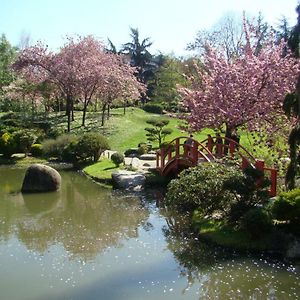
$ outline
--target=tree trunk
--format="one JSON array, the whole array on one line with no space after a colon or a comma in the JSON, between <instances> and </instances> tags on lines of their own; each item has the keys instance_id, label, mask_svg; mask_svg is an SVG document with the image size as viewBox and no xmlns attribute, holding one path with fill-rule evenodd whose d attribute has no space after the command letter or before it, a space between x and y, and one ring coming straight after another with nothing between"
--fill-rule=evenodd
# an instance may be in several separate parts
<instances>
[{"instance_id":1,"label":"tree trunk","mask_svg":"<svg viewBox=\"0 0 300 300\"><path fill-rule=\"evenodd\" d=\"M124 116L126 113L126 111L127 101L124 101L123 112Z\"/></svg>"},{"instance_id":2,"label":"tree trunk","mask_svg":"<svg viewBox=\"0 0 300 300\"><path fill-rule=\"evenodd\" d=\"M82 124L83 128L85 126L85 122L86 114L87 107L85 104L83 109Z\"/></svg>"},{"instance_id":3,"label":"tree trunk","mask_svg":"<svg viewBox=\"0 0 300 300\"><path fill-rule=\"evenodd\" d=\"M72 117L72 121L74 121L74 101L71 101L71 109Z\"/></svg>"},{"instance_id":4,"label":"tree trunk","mask_svg":"<svg viewBox=\"0 0 300 300\"><path fill-rule=\"evenodd\" d=\"M225 138L226 138L224 142L224 155L227 155L228 154L229 146L229 141L227 139L232 139L232 133L234 129L234 127L232 126L228 126L230 125L226 124Z\"/></svg>"},{"instance_id":5,"label":"tree trunk","mask_svg":"<svg viewBox=\"0 0 300 300\"><path fill-rule=\"evenodd\" d=\"M94 112L97 112L98 99L97 98L95 99Z\"/></svg>"},{"instance_id":6,"label":"tree trunk","mask_svg":"<svg viewBox=\"0 0 300 300\"><path fill-rule=\"evenodd\" d=\"M105 112L107 104L108 103L104 103L102 109L102 113L101 126L104 126L105 114Z\"/></svg>"},{"instance_id":7,"label":"tree trunk","mask_svg":"<svg viewBox=\"0 0 300 300\"><path fill-rule=\"evenodd\" d=\"M67 122L67 132L70 132L71 115L72 100L71 96L68 95L67 98L66 108Z\"/></svg>"},{"instance_id":8,"label":"tree trunk","mask_svg":"<svg viewBox=\"0 0 300 300\"><path fill-rule=\"evenodd\" d=\"M107 120L109 120L110 116L110 104L108 104L107 107Z\"/></svg>"}]
</instances>

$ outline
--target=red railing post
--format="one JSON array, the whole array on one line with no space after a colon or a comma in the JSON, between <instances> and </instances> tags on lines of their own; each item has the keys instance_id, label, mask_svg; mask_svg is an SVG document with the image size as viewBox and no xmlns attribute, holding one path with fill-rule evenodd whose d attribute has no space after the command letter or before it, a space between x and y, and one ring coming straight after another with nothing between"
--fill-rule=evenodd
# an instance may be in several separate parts
<instances>
[{"instance_id":1,"label":"red railing post","mask_svg":"<svg viewBox=\"0 0 300 300\"><path fill-rule=\"evenodd\" d=\"M271 197L275 197L277 192L277 169L267 169L269 170L271 174L270 177L271 183L271 187L269 193Z\"/></svg>"},{"instance_id":2,"label":"red railing post","mask_svg":"<svg viewBox=\"0 0 300 300\"><path fill-rule=\"evenodd\" d=\"M172 159L172 151L170 147L168 150L168 161Z\"/></svg>"},{"instance_id":3,"label":"red railing post","mask_svg":"<svg viewBox=\"0 0 300 300\"><path fill-rule=\"evenodd\" d=\"M208 134L207 143L207 147L210 152L212 152L213 146L213 138L209 135Z\"/></svg>"},{"instance_id":4,"label":"red railing post","mask_svg":"<svg viewBox=\"0 0 300 300\"><path fill-rule=\"evenodd\" d=\"M244 170L250 165L248 160L243 156L242 155L242 160L241 169Z\"/></svg>"},{"instance_id":5,"label":"red railing post","mask_svg":"<svg viewBox=\"0 0 300 300\"><path fill-rule=\"evenodd\" d=\"M234 156L235 148L235 143L232 141L230 141L229 144L229 151L232 158Z\"/></svg>"},{"instance_id":6,"label":"red railing post","mask_svg":"<svg viewBox=\"0 0 300 300\"><path fill-rule=\"evenodd\" d=\"M161 169L163 169L165 165L165 157L164 148L161 148Z\"/></svg>"},{"instance_id":7,"label":"red railing post","mask_svg":"<svg viewBox=\"0 0 300 300\"><path fill-rule=\"evenodd\" d=\"M180 146L179 139L178 137L175 141L175 157L178 158L179 158L180 152L180 148L179 150Z\"/></svg>"},{"instance_id":8,"label":"red railing post","mask_svg":"<svg viewBox=\"0 0 300 300\"><path fill-rule=\"evenodd\" d=\"M256 183L257 185L257 187L261 187L264 177L264 168L265 162L262 160L256 160L255 164L255 168L258 170L262 171L263 173L262 177L258 179Z\"/></svg>"}]
</instances>

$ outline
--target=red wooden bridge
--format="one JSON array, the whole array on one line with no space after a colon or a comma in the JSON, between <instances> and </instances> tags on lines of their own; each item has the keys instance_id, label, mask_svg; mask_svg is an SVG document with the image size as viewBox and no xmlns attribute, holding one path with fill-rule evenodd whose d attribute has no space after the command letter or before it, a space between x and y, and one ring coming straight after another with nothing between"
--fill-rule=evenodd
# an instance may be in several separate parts
<instances>
[{"instance_id":1,"label":"red wooden bridge","mask_svg":"<svg viewBox=\"0 0 300 300\"><path fill-rule=\"evenodd\" d=\"M244 169L251 166L263 172L264 176L268 176L271 182L271 187L269 192L272 197L276 195L277 179L277 170L274 168L270 168L266 167L264 161L256 159L249 151L235 140L220 136L214 137L208 136L208 138L200 142L189 137L178 137L172 141L166 146L157 151L156 162L156 167L162 176L167 176L177 174L184 169L190 167L195 166L203 162L210 162L222 157L237 158L239 159L241 168Z\"/></svg>"}]
</instances>

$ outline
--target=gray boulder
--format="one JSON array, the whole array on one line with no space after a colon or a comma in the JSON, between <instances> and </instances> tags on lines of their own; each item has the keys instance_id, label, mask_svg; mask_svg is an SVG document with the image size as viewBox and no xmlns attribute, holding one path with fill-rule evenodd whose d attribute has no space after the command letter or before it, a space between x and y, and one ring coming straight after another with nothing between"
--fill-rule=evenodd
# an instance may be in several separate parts
<instances>
[{"instance_id":1,"label":"gray boulder","mask_svg":"<svg viewBox=\"0 0 300 300\"><path fill-rule=\"evenodd\" d=\"M300 259L300 241L299 239L295 239L295 240L290 243L289 242L288 248L286 254L287 257L293 259Z\"/></svg>"},{"instance_id":2,"label":"gray boulder","mask_svg":"<svg viewBox=\"0 0 300 300\"><path fill-rule=\"evenodd\" d=\"M119 170L119 171L112 173L112 178L114 187L121 189L132 190L141 190L144 186L146 178L145 176L139 173L130 171L123 170Z\"/></svg>"},{"instance_id":3,"label":"gray boulder","mask_svg":"<svg viewBox=\"0 0 300 300\"><path fill-rule=\"evenodd\" d=\"M59 173L54 169L48 166L40 164L32 164L27 170L23 182L21 191L25 193L43 192L54 191L58 190L61 185L61 177Z\"/></svg>"}]
</instances>

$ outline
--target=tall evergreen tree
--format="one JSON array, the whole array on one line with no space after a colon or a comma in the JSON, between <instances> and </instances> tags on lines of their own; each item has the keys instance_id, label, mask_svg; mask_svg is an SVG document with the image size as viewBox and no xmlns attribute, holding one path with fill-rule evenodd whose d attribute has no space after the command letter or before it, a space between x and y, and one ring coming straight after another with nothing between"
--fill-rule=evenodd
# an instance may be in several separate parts
<instances>
[{"instance_id":1,"label":"tall evergreen tree","mask_svg":"<svg viewBox=\"0 0 300 300\"><path fill-rule=\"evenodd\" d=\"M152 54L147 50L152 44L149 37L146 38L140 41L140 37L138 29L130 28L132 41L127 43L123 45L122 52L130 56L130 62L132 66L137 68L138 72L137 78L143 83L147 83L147 82L153 75L153 71L154 67Z\"/></svg>"},{"instance_id":2,"label":"tall evergreen tree","mask_svg":"<svg viewBox=\"0 0 300 300\"><path fill-rule=\"evenodd\" d=\"M289 135L288 142L289 143L290 161L286 174L285 178L285 182L287 189L291 189L295 188L296 184L296 177L300 171L300 73L299 75L295 92L287 95L284 102L283 108L286 114L289 118L293 118L294 122L293 123L294 125ZM300 57L299 49L300 37L300 5L297 5L296 11L298 14L297 23L292 30L288 42L289 48L293 51L294 55L298 58Z\"/></svg>"}]
</instances>

